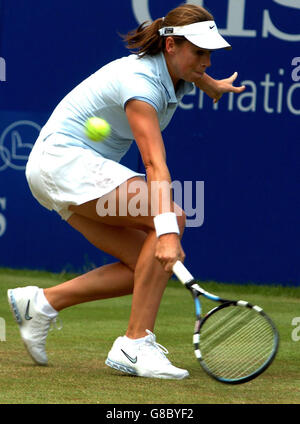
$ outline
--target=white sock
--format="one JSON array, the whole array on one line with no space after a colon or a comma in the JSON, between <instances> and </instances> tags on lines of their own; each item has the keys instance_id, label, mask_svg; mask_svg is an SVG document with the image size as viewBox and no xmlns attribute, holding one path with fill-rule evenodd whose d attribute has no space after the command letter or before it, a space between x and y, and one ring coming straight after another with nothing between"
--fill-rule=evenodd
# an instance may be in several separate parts
<instances>
[{"instance_id":1,"label":"white sock","mask_svg":"<svg viewBox=\"0 0 300 424\"><path fill-rule=\"evenodd\" d=\"M55 318L58 314L58 312L53 308L45 297L43 289L39 289L35 300L35 304L37 308L39 311L40 312L46 315L50 318Z\"/></svg>"}]
</instances>

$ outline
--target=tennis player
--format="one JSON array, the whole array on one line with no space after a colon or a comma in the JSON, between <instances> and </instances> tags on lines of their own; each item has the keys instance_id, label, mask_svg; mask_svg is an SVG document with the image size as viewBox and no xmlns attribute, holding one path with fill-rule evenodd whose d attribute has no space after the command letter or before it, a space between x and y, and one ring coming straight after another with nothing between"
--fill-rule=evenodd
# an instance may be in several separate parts
<instances>
[{"instance_id":1,"label":"tennis player","mask_svg":"<svg viewBox=\"0 0 300 424\"><path fill-rule=\"evenodd\" d=\"M188 371L173 366L166 356L167 350L157 343L153 333L156 317L164 290L172 272L172 265L178 260L183 261L185 256L181 244L185 223L185 213L173 202L171 192L171 177L167 166L165 148L161 132L169 123L181 99L193 90L194 84L217 102L225 92L241 93L245 87L233 87L237 74L223 80L214 80L206 74L212 50L231 48L218 31L212 15L202 7L185 4L170 11L165 18L159 18L149 25L145 23L124 37L128 47L137 53L116 60L99 69L70 92L58 105L41 131L28 160L26 175L33 196L45 207L56 212L97 248L117 258L118 262L103 266L71 280L45 290L32 286L8 290L9 303L20 327L21 336L30 355L37 364L44 365L48 362L45 349L46 339L50 324L62 309L85 302L132 294L132 308L126 333L114 342L106 360L106 365L123 372L140 376L170 379L183 379L189 375ZM84 125L90 116L98 116L108 121L111 126L111 135L101 143L92 141L85 136ZM123 166L119 162L131 145L132 139L136 141L145 167L146 177ZM137 185L142 196L141 203L146 202L148 213L135 215L129 208L130 201L136 194ZM154 209L151 198L151 185L158 182L158 203ZM113 213L103 214L104 204L116 204Z\"/></svg>"}]
</instances>

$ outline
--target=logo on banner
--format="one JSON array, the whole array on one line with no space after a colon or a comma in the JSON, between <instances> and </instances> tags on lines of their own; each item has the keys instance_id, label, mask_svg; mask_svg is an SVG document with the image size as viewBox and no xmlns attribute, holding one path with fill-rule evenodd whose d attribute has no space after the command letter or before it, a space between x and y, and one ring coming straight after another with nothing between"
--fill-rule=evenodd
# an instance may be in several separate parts
<instances>
[{"instance_id":1,"label":"logo on banner","mask_svg":"<svg viewBox=\"0 0 300 424\"><path fill-rule=\"evenodd\" d=\"M6 198L1 198L0 196L0 237L4 235L6 231L7 225L6 217L5 216L1 211L5 211L6 209Z\"/></svg>"},{"instance_id":2,"label":"logo on banner","mask_svg":"<svg viewBox=\"0 0 300 424\"><path fill-rule=\"evenodd\" d=\"M228 4L227 13L227 23L226 28L219 30L222 35L240 37L257 37L257 29L246 29L245 26L246 4L246 0L227 0ZM258 21L262 23L261 34L263 38L268 38L270 35L274 37L282 40L295 42L300 41L300 34L287 33L279 29L274 23L269 10L265 9L262 12L262 19ZM131 0L134 15L138 23L140 24L146 21L152 21L151 15L149 9L149 4L150 0ZM287 7L291 9L300 9L300 0L273 0L273 2L283 7ZM193 4L206 7L205 0L186 0L186 4ZM254 2L249 1L246 7L251 7Z\"/></svg>"},{"instance_id":3,"label":"logo on banner","mask_svg":"<svg viewBox=\"0 0 300 424\"><path fill-rule=\"evenodd\" d=\"M135 17L138 23L140 24L146 21L152 21L152 18L149 9L149 1L151 0L132 0L132 7L134 14ZM188 4L194 4L199 6L203 6L203 0L186 0L187 5Z\"/></svg>"},{"instance_id":4,"label":"logo on banner","mask_svg":"<svg viewBox=\"0 0 300 424\"><path fill-rule=\"evenodd\" d=\"M27 160L34 143L38 136L41 128L38 124L32 121L24 120L17 121L8 126L2 133L0 139L0 172L8 168L11 168L15 170L24 170L26 166Z\"/></svg>"},{"instance_id":5,"label":"logo on banner","mask_svg":"<svg viewBox=\"0 0 300 424\"><path fill-rule=\"evenodd\" d=\"M4 58L0 57L0 81L6 81L6 63Z\"/></svg>"}]
</instances>

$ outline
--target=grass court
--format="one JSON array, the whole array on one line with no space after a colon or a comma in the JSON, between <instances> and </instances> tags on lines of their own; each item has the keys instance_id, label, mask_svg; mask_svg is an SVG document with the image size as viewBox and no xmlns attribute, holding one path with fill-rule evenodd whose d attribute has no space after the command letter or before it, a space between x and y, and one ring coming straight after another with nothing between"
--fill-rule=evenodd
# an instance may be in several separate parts
<instances>
[{"instance_id":1,"label":"grass court","mask_svg":"<svg viewBox=\"0 0 300 424\"><path fill-rule=\"evenodd\" d=\"M278 328L280 336L279 351L275 360L268 370L256 379L243 385L231 386L218 383L205 374L194 356L192 341L194 322L194 306L190 294L181 284L174 280L170 281L163 298L159 313L155 330L157 341L169 350L169 359L176 365L189 370L190 378L180 381L148 379L125 375L106 366L104 362L114 340L125 332L130 311L131 296L82 304L62 311L59 315L64 327L60 330L50 331L47 340L47 350L49 365L45 367L35 365L25 350L19 334L19 329L12 316L7 301L7 289L30 285L48 287L70 279L74 275L66 274L54 274L44 272L0 269L0 315L6 322L6 341L0 341L0 404L177 404L300 404L300 339L300 318L297 329L295 317L300 317L300 288L296 287L287 287L225 284L212 282L199 282L204 288L222 297L235 299L239 298L261 306L273 319ZM213 303L203 300L204 309L211 309Z\"/></svg>"}]
</instances>

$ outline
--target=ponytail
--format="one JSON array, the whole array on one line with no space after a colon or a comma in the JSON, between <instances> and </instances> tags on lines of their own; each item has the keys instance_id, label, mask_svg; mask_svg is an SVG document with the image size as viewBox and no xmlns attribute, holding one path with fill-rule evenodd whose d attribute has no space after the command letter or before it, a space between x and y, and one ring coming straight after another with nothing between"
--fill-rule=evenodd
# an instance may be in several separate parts
<instances>
[{"instance_id":1,"label":"ponytail","mask_svg":"<svg viewBox=\"0 0 300 424\"><path fill-rule=\"evenodd\" d=\"M164 39L159 35L159 30L163 25L164 18L158 18L153 22L149 25L147 21L143 23L136 29L130 32L126 35L122 37L126 43L126 47L131 50L138 50L136 54L142 57L146 54L155 55L159 53L163 50L164 44Z\"/></svg>"}]
</instances>

